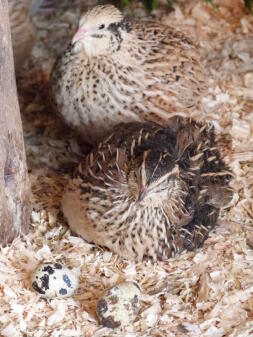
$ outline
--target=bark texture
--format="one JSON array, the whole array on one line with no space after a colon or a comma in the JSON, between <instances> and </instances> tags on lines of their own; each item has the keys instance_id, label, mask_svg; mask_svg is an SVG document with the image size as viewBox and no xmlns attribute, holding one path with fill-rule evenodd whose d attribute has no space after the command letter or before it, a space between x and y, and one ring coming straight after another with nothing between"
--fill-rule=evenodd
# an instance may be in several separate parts
<instances>
[{"instance_id":1,"label":"bark texture","mask_svg":"<svg viewBox=\"0 0 253 337\"><path fill-rule=\"evenodd\" d=\"M30 211L30 188L26 163L22 126L17 96L11 40L10 28L8 16L8 0L0 0L0 243L4 245L10 242L21 232L27 232L29 227Z\"/></svg>"}]
</instances>

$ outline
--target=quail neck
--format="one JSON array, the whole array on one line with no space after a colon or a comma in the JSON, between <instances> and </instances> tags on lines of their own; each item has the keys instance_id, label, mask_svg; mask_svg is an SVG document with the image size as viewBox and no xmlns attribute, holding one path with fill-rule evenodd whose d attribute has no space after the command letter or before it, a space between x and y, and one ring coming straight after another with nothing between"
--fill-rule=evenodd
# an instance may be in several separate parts
<instances>
[{"instance_id":1,"label":"quail neck","mask_svg":"<svg viewBox=\"0 0 253 337\"><path fill-rule=\"evenodd\" d=\"M81 17L78 29L69 46L59 57L52 71L50 86L52 99L55 109L63 118L65 122L80 132L84 139L92 143L96 143L114 126L122 122L126 122L149 120L162 124L175 114L188 116L196 112L201 115L201 100L206 88L205 77L199 58L198 48L182 33L171 27L154 22L146 21L139 21L124 17L120 11L111 5L95 7Z\"/></svg>"}]
</instances>

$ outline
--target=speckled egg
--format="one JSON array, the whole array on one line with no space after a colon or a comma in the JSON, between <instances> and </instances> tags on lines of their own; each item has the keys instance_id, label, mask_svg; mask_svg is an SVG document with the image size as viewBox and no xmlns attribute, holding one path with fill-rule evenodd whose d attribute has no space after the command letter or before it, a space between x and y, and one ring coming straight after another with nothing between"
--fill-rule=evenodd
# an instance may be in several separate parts
<instances>
[{"instance_id":1,"label":"speckled egg","mask_svg":"<svg viewBox=\"0 0 253 337\"><path fill-rule=\"evenodd\" d=\"M102 325L109 328L120 328L125 327L131 324L135 319L139 311L141 302L141 291L137 283L133 282L123 282L111 288L105 292L99 300L97 304L97 314L99 318Z\"/></svg>"},{"instance_id":2,"label":"speckled egg","mask_svg":"<svg viewBox=\"0 0 253 337\"><path fill-rule=\"evenodd\" d=\"M33 275L32 280L32 285L33 289L37 292L43 297L50 299L55 297L62 298L71 296L78 287L78 279L76 275L69 269L65 267L59 263L44 263L37 268Z\"/></svg>"}]
</instances>

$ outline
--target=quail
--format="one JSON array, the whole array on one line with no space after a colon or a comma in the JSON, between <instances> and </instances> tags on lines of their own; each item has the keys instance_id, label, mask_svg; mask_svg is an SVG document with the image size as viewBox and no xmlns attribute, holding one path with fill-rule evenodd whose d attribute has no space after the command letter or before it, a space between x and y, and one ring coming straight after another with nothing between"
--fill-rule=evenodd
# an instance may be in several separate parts
<instances>
[{"instance_id":1,"label":"quail","mask_svg":"<svg viewBox=\"0 0 253 337\"><path fill-rule=\"evenodd\" d=\"M70 179L62 198L62 211L71 229L86 240L108 248L125 258L136 260L150 259L154 261L166 259L185 250L193 250L201 246L211 230L215 225L221 208L229 204L232 198L233 192L229 185L231 178L231 173L221 158L215 137L214 126L190 120L186 118L175 117L170 119L167 126L163 127L153 122L132 122L119 125L92 151Z\"/></svg>"},{"instance_id":2,"label":"quail","mask_svg":"<svg viewBox=\"0 0 253 337\"><path fill-rule=\"evenodd\" d=\"M80 20L78 29L67 49L58 57L51 74L50 89L53 106L66 122L80 133L85 140L91 143L98 143L106 133L110 131L112 127L122 122L143 121L147 120L162 124L174 115L191 116L201 111L201 101L206 89L205 75L199 59L199 51L195 44L181 32L171 27L156 22L135 20L124 16L114 5L95 6L83 15Z\"/></svg>"}]
</instances>

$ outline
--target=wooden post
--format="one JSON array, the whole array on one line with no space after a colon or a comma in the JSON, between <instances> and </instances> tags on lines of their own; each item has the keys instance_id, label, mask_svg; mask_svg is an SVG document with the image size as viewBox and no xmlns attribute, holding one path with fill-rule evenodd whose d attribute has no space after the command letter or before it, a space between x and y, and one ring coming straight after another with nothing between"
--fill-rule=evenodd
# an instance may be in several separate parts
<instances>
[{"instance_id":1,"label":"wooden post","mask_svg":"<svg viewBox=\"0 0 253 337\"><path fill-rule=\"evenodd\" d=\"M29 227L30 211L30 188L26 163L22 126L17 96L14 67L10 28L8 16L8 0L0 0L0 244L4 245L10 242L21 232L27 232Z\"/></svg>"}]
</instances>

